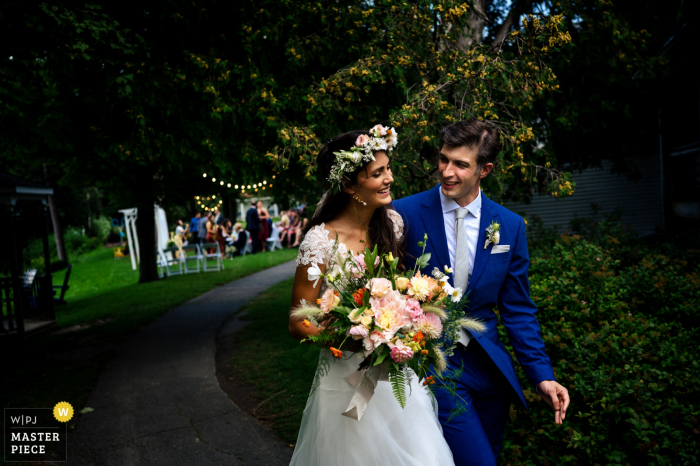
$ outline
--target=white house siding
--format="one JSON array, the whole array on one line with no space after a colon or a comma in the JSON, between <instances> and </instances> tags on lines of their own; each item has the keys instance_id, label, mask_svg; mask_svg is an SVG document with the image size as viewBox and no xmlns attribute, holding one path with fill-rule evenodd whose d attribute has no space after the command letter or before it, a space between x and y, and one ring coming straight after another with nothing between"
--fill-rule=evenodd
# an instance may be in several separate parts
<instances>
[{"instance_id":1,"label":"white house siding","mask_svg":"<svg viewBox=\"0 0 700 466\"><path fill-rule=\"evenodd\" d=\"M574 172L573 177L576 185L574 194L568 198L559 200L547 195L536 195L529 205L520 203L508 202L504 204L507 208L528 218L536 215L540 217L545 228L554 228L563 233L569 228L570 221L575 218L603 219L605 215L612 213L618 206L623 210L622 223L631 225L640 235L651 233L663 225L663 212L660 161L658 155L633 160L643 176L636 183L610 172L611 163L604 161L602 169L588 169L581 172ZM593 214L592 204L597 204L598 214Z\"/></svg>"}]
</instances>

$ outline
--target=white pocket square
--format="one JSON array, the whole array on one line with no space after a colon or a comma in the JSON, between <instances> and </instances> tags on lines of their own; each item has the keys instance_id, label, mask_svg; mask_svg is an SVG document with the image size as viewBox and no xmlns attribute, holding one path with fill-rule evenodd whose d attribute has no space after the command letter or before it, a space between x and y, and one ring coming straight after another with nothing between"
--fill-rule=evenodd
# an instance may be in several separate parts
<instances>
[{"instance_id":1,"label":"white pocket square","mask_svg":"<svg viewBox=\"0 0 700 466\"><path fill-rule=\"evenodd\" d=\"M492 248L491 254L496 254L508 252L510 249L510 245L494 245Z\"/></svg>"}]
</instances>

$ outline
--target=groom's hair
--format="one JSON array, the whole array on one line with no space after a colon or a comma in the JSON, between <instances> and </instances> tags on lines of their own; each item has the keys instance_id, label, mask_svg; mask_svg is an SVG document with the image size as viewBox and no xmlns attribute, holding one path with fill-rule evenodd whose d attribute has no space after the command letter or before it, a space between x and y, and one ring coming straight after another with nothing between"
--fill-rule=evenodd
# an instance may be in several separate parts
<instances>
[{"instance_id":1,"label":"groom's hair","mask_svg":"<svg viewBox=\"0 0 700 466\"><path fill-rule=\"evenodd\" d=\"M464 146L477 152L477 166L482 167L488 163L494 163L500 148L500 134L496 129L480 120L467 120L453 123L442 128L441 135L441 140L442 144L454 147L459 147Z\"/></svg>"}]
</instances>

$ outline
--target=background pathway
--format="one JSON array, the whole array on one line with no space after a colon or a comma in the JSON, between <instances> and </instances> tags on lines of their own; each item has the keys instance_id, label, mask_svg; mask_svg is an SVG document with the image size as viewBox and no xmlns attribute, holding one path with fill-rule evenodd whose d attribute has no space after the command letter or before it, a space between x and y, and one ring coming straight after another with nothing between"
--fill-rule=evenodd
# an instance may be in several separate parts
<instances>
[{"instance_id":1,"label":"background pathway","mask_svg":"<svg viewBox=\"0 0 700 466\"><path fill-rule=\"evenodd\" d=\"M115 358L101 375L86 404L93 412L82 415L76 432L69 437L68 464L145 465L288 465L292 451L253 418L238 409L218 385L215 372L215 338L223 324L246 302L275 284L292 276L295 270L294 260L219 287L168 312L123 346ZM229 323L223 331L230 332L235 325Z\"/></svg>"}]
</instances>

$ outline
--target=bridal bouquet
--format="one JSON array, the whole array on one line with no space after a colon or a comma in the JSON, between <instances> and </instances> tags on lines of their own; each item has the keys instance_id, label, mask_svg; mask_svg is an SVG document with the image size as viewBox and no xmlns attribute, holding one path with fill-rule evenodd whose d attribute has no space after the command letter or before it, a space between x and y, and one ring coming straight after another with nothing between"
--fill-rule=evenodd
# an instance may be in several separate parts
<instances>
[{"instance_id":1,"label":"bridal bouquet","mask_svg":"<svg viewBox=\"0 0 700 466\"><path fill-rule=\"evenodd\" d=\"M452 272L447 266L442 270L435 268L430 275L423 275L419 269L427 266L431 254L424 254L427 234L419 245L423 247L423 254L417 259L415 269L401 273L397 269L398 259L389 254L379 254L376 247L355 256L351 251L345 253L334 250L335 264L323 274L318 267L313 266L308 269L309 280L316 281L326 279L330 286L314 306L305 302L293 312L294 316L303 320L306 326L314 325L323 328L319 334L308 337L313 343L329 349L335 358L342 358L346 342L355 343L364 359L358 366L359 371L375 369L372 390L372 394L378 380L382 380L382 371L386 372L396 398L403 408L406 403L406 388L410 382L410 368L426 386L434 384L434 375L428 375L431 367L438 377L446 367L446 357L452 355L462 327L482 332L485 326L476 320L465 317L462 309L465 301L462 290L449 285L447 274ZM367 398L362 406L358 406L359 417L366 406Z\"/></svg>"}]
</instances>

